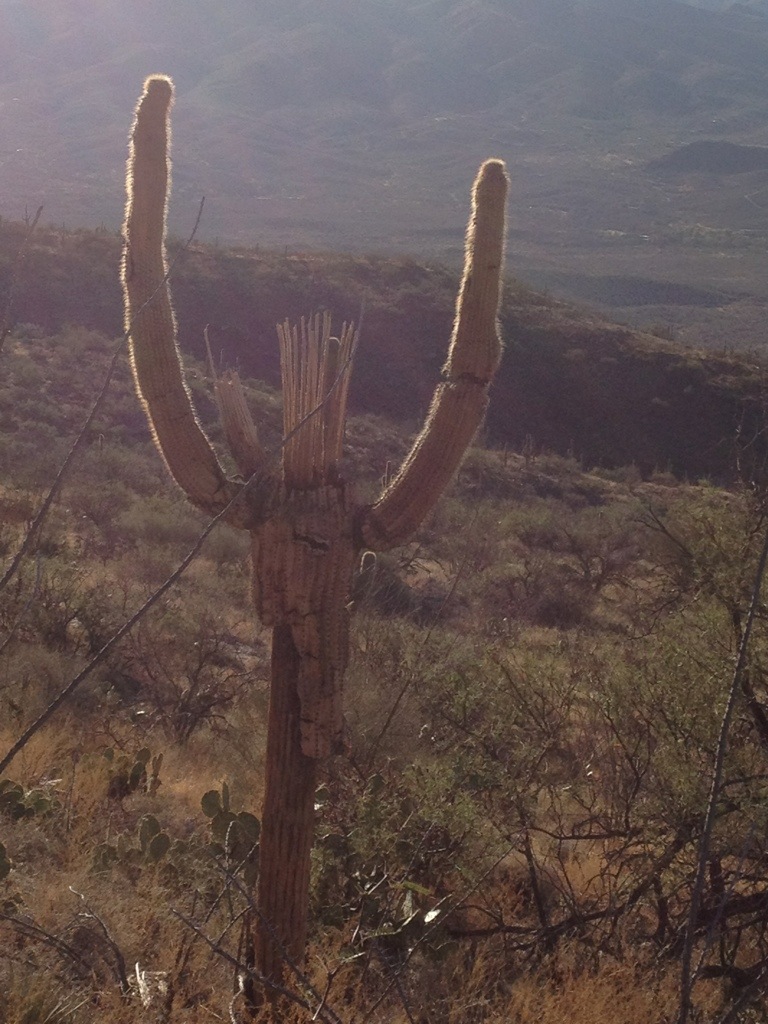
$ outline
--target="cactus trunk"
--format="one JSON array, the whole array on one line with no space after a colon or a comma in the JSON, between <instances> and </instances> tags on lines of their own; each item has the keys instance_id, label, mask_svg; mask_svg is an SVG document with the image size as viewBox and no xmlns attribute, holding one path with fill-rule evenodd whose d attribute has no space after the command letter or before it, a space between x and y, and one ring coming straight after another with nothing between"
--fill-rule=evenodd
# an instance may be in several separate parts
<instances>
[{"instance_id":1,"label":"cactus trunk","mask_svg":"<svg viewBox=\"0 0 768 1024\"><path fill-rule=\"evenodd\" d=\"M300 658L289 626L281 624L274 628L271 663L271 685L260 852L260 882L257 901L256 940L256 969L265 979L280 984L286 973L286 964L302 964L307 934L310 862L314 830L314 806L318 760L303 754L301 739L301 706L297 685L300 669Z\"/></svg>"}]
</instances>

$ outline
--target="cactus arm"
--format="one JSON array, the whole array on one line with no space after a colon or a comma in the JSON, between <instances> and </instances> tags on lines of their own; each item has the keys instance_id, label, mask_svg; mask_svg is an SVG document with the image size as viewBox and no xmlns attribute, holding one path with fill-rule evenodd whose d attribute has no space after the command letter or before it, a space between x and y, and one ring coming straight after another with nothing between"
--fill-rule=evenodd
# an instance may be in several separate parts
<instances>
[{"instance_id":1,"label":"cactus arm","mask_svg":"<svg viewBox=\"0 0 768 1024\"><path fill-rule=\"evenodd\" d=\"M485 414L488 401L488 387L500 361L502 347L497 321L501 289L505 227L505 210L508 179L502 161L490 160L482 164L473 189L472 213L467 234L464 274L459 294L453 332L442 381L437 388L424 426L399 472L376 503L362 512L358 530L363 545L374 550L382 550L405 542L431 510L458 467Z\"/></svg>"},{"instance_id":2,"label":"cactus arm","mask_svg":"<svg viewBox=\"0 0 768 1024\"><path fill-rule=\"evenodd\" d=\"M214 382L214 393L227 445L241 476L247 480L260 471L264 476L269 471L275 476L275 467L269 464L269 459L259 440L257 429L249 410L240 378L236 371L227 371L221 379L216 376L209 350L209 360Z\"/></svg>"},{"instance_id":3,"label":"cactus arm","mask_svg":"<svg viewBox=\"0 0 768 1024\"><path fill-rule=\"evenodd\" d=\"M238 373L232 370L215 382L214 389L221 420L228 446L240 474L247 479L266 466L267 456L259 441L257 429L250 414L241 382Z\"/></svg>"},{"instance_id":4,"label":"cactus arm","mask_svg":"<svg viewBox=\"0 0 768 1024\"><path fill-rule=\"evenodd\" d=\"M214 515L236 495L240 485L227 479L210 444L195 415L184 380L176 338L176 325L166 279L167 267L164 244L167 200L169 189L169 115L174 90L169 78L154 76L147 79L132 128L127 180L127 203L124 229L125 245L122 268L126 326L131 336L131 360L138 392L144 404L154 437L171 473L193 504Z\"/></svg>"},{"instance_id":5,"label":"cactus arm","mask_svg":"<svg viewBox=\"0 0 768 1024\"><path fill-rule=\"evenodd\" d=\"M267 469L268 457L259 440L257 429L249 410L240 378L236 371L226 371L222 378L217 375L209 338L209 327L206 326L204 333L209 369L214 385L214 393L227 445L241 476L246 480L258 473ZM269 469L274 473L274 467L270 466Z\"/></svg>"}]
</instances>

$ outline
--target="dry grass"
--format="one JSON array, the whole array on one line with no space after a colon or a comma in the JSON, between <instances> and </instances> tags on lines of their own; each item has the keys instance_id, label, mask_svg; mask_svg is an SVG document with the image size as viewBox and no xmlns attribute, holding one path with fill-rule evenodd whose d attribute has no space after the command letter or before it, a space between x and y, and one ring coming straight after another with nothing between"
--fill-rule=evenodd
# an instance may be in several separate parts
<instances>
[{"instance_id":1,"label":"dry grass","mask_svg":"<svg viewBox=\"0 0 768 1024\"><path fill-rule=\"evenodd\" d=\"M674 1019L677 1010L678 994L677 980L673 974L663 974L659 977L626 964L614 965L608 963L593 971L575 971L566 967L556 983L545 973L521 978L514 986L506 1002L488 1020L514 1024L587 1024L665 1024Z\"/></svg>"}]
</instances>

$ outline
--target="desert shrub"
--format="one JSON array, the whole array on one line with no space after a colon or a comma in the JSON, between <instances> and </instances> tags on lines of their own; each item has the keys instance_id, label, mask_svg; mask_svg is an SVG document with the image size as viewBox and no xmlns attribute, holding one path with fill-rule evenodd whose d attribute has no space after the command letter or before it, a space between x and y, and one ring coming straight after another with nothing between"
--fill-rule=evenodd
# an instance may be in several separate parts
<instances>
[{"instance_id":1,"label":"desert shrub","mask_svg":"<svg viewBox=\"0 0 768 1024\"><path fill-rule=\"evenodd\" d=\"M32 428L27 424L14 423L11 436L6 434L2 440L3 461L9 478L13 479L15 487L39 493L52 481L66 454L68 445L56 428L35 420ZM32 410L32 416L36 415L36 411Z\"/></svg>"},{"instance_id":2,"label":"desert shrub","mask_svg":"<svg viewBox=\"0 0 768 1024\"><path fill-rule=\"evenodd\" d=\"M457 478L456 488L461 496L478 499L491 497L513 499L519 497L521 492L521 475L516 459L508 455L506 451L493 451L482 448L471 448L463 462Z\"/></svg>"},{"instance_id":3,"label":"desert shrub","mask_svg":"<svg viewBox=\"0 0 768 1024\"><path fill-rule=\"evenodd\" d=\"M634 587L644 558L647 530L638 520L637 507L632 503L616 504L607 510L588 506L576 511L559 502L548 503L537 500L504 512L496 525L496 560L491 561L483 578L484 591L481 601L490 619L518 620L549 627L572 629L589 623L598 607L605 611L618 602L622 590Z\"/></svg>"},{"instance_id":4,"label":"desert shrub","mask_svg":"<svg viewBox=\"0 0 768 1024\"><path fill-rule=\"evenodd\" d=\"M449 577L459 575L465 585L473 579L479 579L485 571L498 563L509 535L507 524L508 503L502 500L489 498L471 502L469 506L453 492L441 502L427 524L420 532L420 543L411 555L412 560L439 564Z\"/></svg>"},{"instance_id":5,"label":"desert shrub","mask_svg":"<svg viewBox=\"0 0 768 1024\"><path fill-rule=\"evenodd\" d=\"M635 464L631 464L612 468L599 468L595 470L595 474L603 479L623 484L630 488L634 488L642 481L643 477L639 468Z\"/></svg>"},{"instance_id":6,"label":"desert shrub","mask_svg":"<svg viewBox=\"0 0 768 1024\"><path fill-rule=\"evenodd\" d=\"M3 522L0 526L0 558L7 556L12 552L17 535L17 531L7 525Z\"/></svg>"},{"instance_id":7,"label":"desert shrub","mask_svg":"<svg viewBox=\"0 0 768 1024\"><path fill-rule=\"evenodd\" d=\"M8 719L17 729L45 709L83 665L83 660L79 655L66 650L58 650L43 646L38 643L20 643L4 653L2 667L4 679L0 687L0 696ZM88 700L84 693L81 699Z\"/></svg>"},{"instance_id":8,"label":"desert shrub","mask_svg":"<svg viewBox=\"0 0 768 1024\"><path fill-rule=\"evenodd\" d=\"M650 475L649 480L652 483L662 487L676 488L680 486L680 481L671 471L657 469Z\"/></svg>"},{"instance_id":9,"label":"desert shrub","mask_svg":"<svg viewBox=\"0 0 768 1024\"><path fill-rule=\"evenodd\" d=\"M254 669L253 656L245 660L241 652L242 644L225 620L211 607L188 600L181 609L168 604L141 621L124 643L118 664L121 672L135 683L134 705L138 704L147 717L147 725L159 725L168 737L181 744L186 743L197 730L223 723L225 714L246 691Z\"/></svg>"},{"instance_id":10,"label":"desert shrub","mask_svg":"<svg viewBox=\"0 0 768 1024\"><path fill-rule=\"evenodd\" d=\"M71 475L67 493L71 502L75 492L84 486L94 487L99 484L108 489L115 487L127 489L132 494L148 497L160 490L170 491L167 480L152 448L148 445L127 445L99 434L81 456Z\"/></svg>"},{"instance_id":11,"label":"desert shrub","mask_svg":"<svg viewBox=\"0 0 768 1024\"><path fill-rule=\"evenodd\" d=\"M203 548L202 555L216 566L217 572L230 567L242 568L247 565L249 554L249 538L245 533L221 523L208 537Z\"/></svg>"},{"instance_id":12,"label":"desert shrub","mask_svg":"<svg viewBox=\"0 0 768 1024\"><path fill-rule=\"evenodd\" d=\"M610 510L598 509L585 509L561 526L560 548L585 584L594 591L600 591L610 584L628 583L633 569L644 555L648 539L648 531L639 520L639 507L634 503L615 504Z\"/></svg>"},{"instance_id":13,"label":"desert shrub","mask_svg":"<svg viewBox=\"0 0 768 1024\"><path fill-rule=\"evenodd\" d=\"M429 974L427 949L441 945L448 957L465 940L488 955L495 939L505 944L496 970L506 970L515 957L545 957L567 944L576 965L596 964L594 949L624 964L630 947L647 967L655 956L677 956L687 921L714 752L763 524L760 505L748 496L706 490L672 497L672 506L640 523L636 503L569 514L551 509L549 544L519 560L511 578L525 581L535 614L510 614L510 629L471 646L450 632L380 625L371 609L363 614L351 674L351 706L362 713L363 732L353 722L354 764L365 771L332 793L318 866L318 895L337 925L370 936L367 955L380 927L395 950L418 946L413 977ZM707 976L737 977L741 963L762 964L768 905L768 858L763 737L752 704L764 700L762 657L765 623L760 615L748 684L734 723L696 942ZM631 619L637 609L626 599L621 627L599 631L594 602L636 590L655 605L654 616ZM564 630L562 606L555 606L553 631L533 600L570 592L579 610ZM444 930L424 936L423 919L445 899L453 909ZM452 853L446 862L429 846L432 835ZM420 838L402 829L409 812ZM385 875L401 883L390 893ZM420 860L420 843L431 855Z\"/></svg>"},{"instance_id":14,"label":"desert shrub","mask_svg":"<svg viewBox=\"0 0 768 1024\"><path fill-rule=\"evenodd\" d=\"M415 942L419 944L422 957L444 956L447 936L441 920L452 899L461 902L456 890L463 887L467 869L466 858L473 857L475 866L483 843L477 839L477 812L471 792L457 793L454 778L444 776L441 765L421 762L405 768L393 764L363 780L341 771L318 792L320 820L313 872L314 920L352 935L349 952L358 957L383 956L388 965L404 965Z\"/></svg>"},{"instance_id":15,"label":"desert shrub","mask_svg":"<svg viewBox=\"0 0 768 1024\"><path fill-rule=\"evenodd\" d=\"M415 616L420 609L420 601L418 593L409 585L405 577L406 573L402 561L391 556L377 556L373 558L368 557L370 564L364 564L355 579L352 587L351 596L354 608L359 610L363 604L367 610L375 610L378 615L387 616L394 615Z\"/></svg>"},{"instance_id":16,"label":"desert shrub","mask_svg":"<svg viewBox=\"0 0 768 1024\"><path fill-rule=\"evenodd\" d=\"M567 508L557 502L546 502L539 499L529 503L517 506L505 512L504 529L515 535L527 548L554 550L560 548L562 537L562 525L567 516Z\"/></svg>"},{"instance_id":17,"label":"desert shrub","mask_svg":"<svg viewBox=\"0 0 768 1024\"><path fill-rule=\"evenodd\" d=\"M120 517L131 505L135 499L131 491L118 481L105 488L103 482L96 482L79 488L68 496L68 504L73 513L97 528L98 533L104 544L105 553L110 553L118 549L121 545L123 534L119 527ZM86 533L83 529L81 536Z\"/></svg>"},{"instance_id":18,"label":"desert shrub","mask_svg":"<svg viewBox=\"0 0 768 1024\"><path fill-rule=\"evenodd\" d=\"M189 549L199 537L204 524L200 516L192 509L175 493L151 495L140 501L135 501L131 507L120 516L119 523L127 541L148 546L161 548L166 547L184 551Z\"/></svg>"},{"instance_id":19,"label":"desert shrub","mask_svg":"<svg viewBox=\"0 0 768 1024\"><path fill-rule=\"evenodd\" d=\"M25 625L32 629L44 646L61 650L67 650L85 655L92 654L101 648L114 630L116 617L110 601L110 596L92 577L88 569L72 560L71 551L62 556L50 558L42 562L33 584L30 574L29 586L34 588L34 601L26 612Z\"/></svg>"},{"instance_id":20,"label":"desert shrub","mask_svg":"<svg viewBox=\"0 0 768 1024\"><path fill-rule=\"evenodd\" d=\"M537 625L547 628L571 629L587 623L595 600L567 569L546 556L532 555L502 565L486 576L482 600L483 622L485 634L492 636L518 629L523 625Z\"/></svg>"}]
</instances>

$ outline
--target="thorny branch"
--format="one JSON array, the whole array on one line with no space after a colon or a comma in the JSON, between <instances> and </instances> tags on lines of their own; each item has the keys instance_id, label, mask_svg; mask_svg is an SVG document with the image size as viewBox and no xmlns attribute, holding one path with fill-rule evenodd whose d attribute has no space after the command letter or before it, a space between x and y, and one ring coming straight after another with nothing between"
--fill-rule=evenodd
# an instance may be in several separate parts
<instances>
[{"instance_id":1,"label":"thorny branch","mask_svg":"<svg viewBox=\"0 0 768 1024\"><path fill-rule=\"evenodd\" d=\"M679 1024L687 1024L691 1008L691 994L694 981L691 968L695 933L705 881L705 876L718 800L721 793L726 750L731 722L747 661L753 625L759 605L768 556L768 530L765 535L754 581L749 609L743 632L719 734L709 799L699 845L696 876L692 893L681 968Z\"/></svg>"},{"instance_id":2,"label":"thorny branch","mask_svg":"<svg viewBox=\"0 0 768 1024\"><path fill-rule=\"evenodd\" d=\"M104 920L89 904L84 894L69 886L70 891L81 900L85 909L85 916L91 918L98 924L107 944L112 951L115 961L115 969L122 994L127 995L130 991L125 958L120 948L112 936Z\"/></svg>"},{"instance_id":3,"label":"thorny branch","mask_svg":"<svg viewBox=\"0 0 768 1024\"><path fill-rule=\"evenodd\" d=\"M6 636L0 645L0 656L10 644L25 618L36 598L39 590L42 565L39 554L35 571L35 578L32 590L24 605L13 623Z\"/></svg>"}]
</instances>

